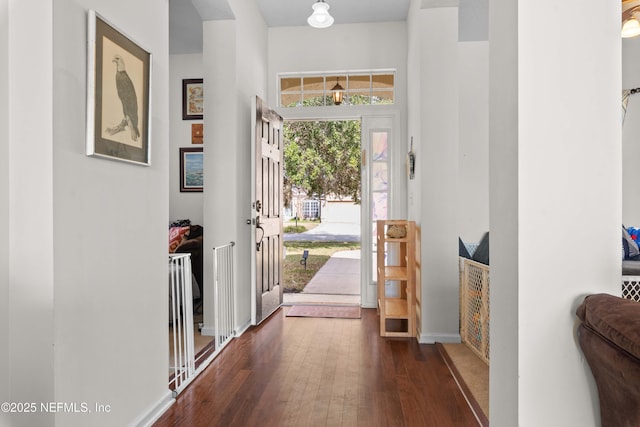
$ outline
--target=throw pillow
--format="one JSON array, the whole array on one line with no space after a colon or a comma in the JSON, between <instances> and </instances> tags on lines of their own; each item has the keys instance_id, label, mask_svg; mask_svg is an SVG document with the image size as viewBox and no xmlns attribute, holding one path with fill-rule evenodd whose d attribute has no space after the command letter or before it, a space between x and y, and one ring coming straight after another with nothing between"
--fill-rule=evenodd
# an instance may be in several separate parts
<instances>
[{"instance_id":1,"label":"throw pillow","mask_svg":"<svg viewBox=\"0 0 640 427\"><path fill-rule=\"evenodd\" d=\"M622 227L622 241L625 253L625 259L636 259L640 258L640 249L637 243L632 239L624 225Z\"/></svg>"},{"instance_id":2,"label":"throw pillow","mask_svg":"<svg viewBox=\"0 0 640 427\"><path fill-rule=\"evenodd\" d=\"M190 219L179 219L181 220L177 220L170 223L169 227L182 227L189 226L192 224L191 223Z\"/></svg>"},{"instance_id":3,"label":"throw pillow","mask_svg":"<svg viewBox=\"0 0 640 427\"><path fill-rule=\"evenodd\" d=\"M489 232L486 232L482 238L472 258L475 261L489 266Z\"/></svg>"},{"instance_id":4,"label":"throw pillow","mask_svg":"<svg viewBox=\"0 0 640 427\"><path fill-rule=\"evenodd\" d=\"M189 233L190 227L186 226L187 227L171 227L169 231L169 253L174 253L176 249L182 241L185 234Z\"/></svg>"},{"instance_id":5,"label":"throw pillow","mask_svg":"<svg viewBox=\"0 0 640 427\"><path fill-rule=\"evenodd\" d=\"M471 256L464 243L461 239L460 237L459 240L459 256L462 257L469 259L471 259Z\"/></svg>"}]
</instances>

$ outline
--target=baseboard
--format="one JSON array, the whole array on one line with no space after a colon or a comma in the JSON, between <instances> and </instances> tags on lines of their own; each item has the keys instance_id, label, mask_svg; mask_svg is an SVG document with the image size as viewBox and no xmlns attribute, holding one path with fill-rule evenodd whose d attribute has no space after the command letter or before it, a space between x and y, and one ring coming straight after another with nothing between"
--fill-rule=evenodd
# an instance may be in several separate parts
<instances>
[{"instance_id":1,"label":"baseboard","mask_svg":"<svg viewBox=\"0 0 640 427\"><path fill-rule=\"evenodd\" d=\"M176 402L171 390L167 390L166 394L154 405L130 425L140 427L149 427L158 420L163 413Z\"/></svg>"},{"instance_id":2,"label":"baseboard","mask_svg":"<svg viewBox=\"0 0 640 427\"><path fill-rule=\"evenodd\" d=\"M444 343L460 343L461 339L460 334L455 334L433 333L421 333L417 340L421 344L433 344L437 342Z\"/></svg>"},{"instance_id":3,"label":"baseboard","mask_svg":"<svg viewBox=\"0 0 640 427\"><path fill-rule=\"evenodd\" d=\"M251 322L249 319L245 324L239 327L236 331L235 336L238 337L251 327Z\"/></svg>"},{"instance_id":4,"label":"baseboard","mask_svg":"<svg viewBox=\"0 0 640 427\"><path fill-rule=\"evenodd\" d=\"M209 326L203 325L203 326L200 331L201 335L208 336L215 336L215 327L213 326Z\"/></svg>"},{"instance_id":5,"label":"baseboard","mask_svg":"<svg viewBox=\"0 0 640 427\"><path fill-rule=\"evenodd\" d=\"M216 331L215 327L211 326L203 326L201 330L201 334L205 336L216 336ZM234 336L237 337L239 336L247 330L251 325L249 320L248 322L241 326L237 329L234 332Z\"/></svg>"}]
</instances>

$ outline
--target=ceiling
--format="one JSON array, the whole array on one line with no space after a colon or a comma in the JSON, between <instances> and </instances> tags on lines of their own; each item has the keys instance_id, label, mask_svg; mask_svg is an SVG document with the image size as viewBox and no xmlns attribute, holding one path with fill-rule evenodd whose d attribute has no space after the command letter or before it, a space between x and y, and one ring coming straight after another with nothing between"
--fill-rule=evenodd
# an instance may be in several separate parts
<instances>
[{"instance_id":1,"label":"ceiling","mask_svg":"<svg viewBox=\"0 0 640 427\"><path fill-rule=\"evenodd\" d=\"M198 53L202 51L202 33L201 16L209 15L211 20L217 17L228 18L230 13L226 0L169 0L170 46L170 54ZM330 7L330 13L335 19L335 24L345 24L371 22L405 21L409 10L410 0L326 0ZM295 26L305 26L307 17L312 13L312 6L315 0L256 0L268 27ZM488 0L460 0L460 40L486 40L488 32Z\"/></svg>"},{"instance_id":2,"label":"ceiling","mask_svg":"<svg viewBox=\"0 0 640 427\"><path fill-rule=\"evenodd\" d=\"M330 7L329 13L335 18L335 24L345 24L369 22L405 21L408 13L410 0L326 0ZM287 26L307 26L307 18L312 12L312 6L315 0L256 0L268 27Z\"/></svg>"}]
</instances>

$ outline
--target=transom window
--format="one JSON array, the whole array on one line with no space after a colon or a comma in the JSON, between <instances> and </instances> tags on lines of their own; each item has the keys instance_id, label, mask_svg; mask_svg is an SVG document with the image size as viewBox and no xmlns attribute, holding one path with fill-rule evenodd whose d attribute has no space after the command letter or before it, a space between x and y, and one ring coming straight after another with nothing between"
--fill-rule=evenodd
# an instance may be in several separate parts
<instances>
[{"instance_id":1,"label":"transom window","mask_svg":"<svg viewBox=\"0 0 640 427\"><path fill-rule=\"evenodd\" d=\"M346 105L369 105L394 104L395 71L382 70L382 71L333 73L317 74L279 74L279 97L280 107L300 107Z\"/></svg>"}]
</instances>

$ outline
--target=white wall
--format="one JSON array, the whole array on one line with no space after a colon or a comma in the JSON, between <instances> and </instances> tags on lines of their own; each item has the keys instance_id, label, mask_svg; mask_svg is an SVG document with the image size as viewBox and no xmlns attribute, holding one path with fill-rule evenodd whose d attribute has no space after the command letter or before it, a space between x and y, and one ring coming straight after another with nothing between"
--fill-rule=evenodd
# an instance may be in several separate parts
<instances>
[{"instance_id":1,"label":"white wall","mask_svg":"<svg viewBox=\"0 0 640 427\"><path fill-rule=\"evenodd\" d=\"M485 232L489 230L489 161L488 118L489 44L485 41L478 42L462 42L458 44L459 99L458 190L458 233L464 242L478 243Z\"/></svg>"},{"instance_id":2,"label":"white wall","mask_svg":"<svg viewBox=\"0 0 640 427\"><path fill-rule=\"evenodd\" d=\"M459 121L458 100L458 11L456 7L422 8L420 2L412 2L409 21L410 92L409 107L409 134L415 135L414 144L416 155L416 176L409 186L409 204L410 216L421 226L422 284L423 307L420 342L444 342L459 341L458 314L459 279L457 262L459 229L458 224L458 125Z\"/></svg>"},{"instance_id":3,"label":"white wall","mask_svg":"<svg viewBox=\"0 0 640 427\"><path fill-rule=\"evenodd\" d=\"M54 269L50 277L55 285L54 324L55 362L55 401L109 404L112 412L106 414L94 413L82 415L63 413L56 414L56 425L75 426L131 425L156 407L169 401L168 382L167 242L169 163L169 98L168 17L167 1L160 5L157 1L55 0L54 5L53 52L53 176L54 211L47 219L53 223ZM92 8L153 54L151 100L151 166L147 167L85 156L86 37L87 11ZM29 33L41 34L40 25L28 25ZM50 39L50 34L43 34L43 43Z\"/></svg>"},{"instance_id":4,"label":"white wall","mask_svg":"<svg viewBox=\"0 0 640 427\"><path fill-rule=\"evenodd\" d=\"M169 117L170 128L169 149L169 220L190 219L192 224L203 225L203 194L196 192L180 192L180 160L179 151L180 147L190 147L194 148L203 147L203 144L191 144L192 130L192 124L203 123L203 120L182 120L182 79L203 78L202 54L183 54L169 56L170 66L169 100L170 98Z\"/></svg>"},{"instance_id":5,"label":"white wall","mask_svg":"<svg viewBox=\"0 0 640 427\"><path fill-rule=\"evenodd\" d=\"M395 108L404 110L406 103L406 61L407 57L406 44L407 38L405 22L385 22L342 25L338 24L326 29L317 29L306 26L269 28L269 66L268 73L269 95L268 103L277 108L278 73L341 71L379 69L397 69ZM344 105L340 107L331 107L331 111L342 110L342 114L349 114L343 110L354 110L353 106ZM287 115L287 109L280 109L282 115Z\"/></svg>"},{"instance_id":6,"label":"white wall","mask_svg":"<svg viewBox=\"0 0 640 427\"><path fill-rule=\"evenodd\" d=\"M235 241L235 273L237 288L236 326L243 329L251 319L251 292L250 267L254 260L255 246L250 243L250 227L245 222L251 215L251 126L251 98L257 95L266 99L267 29L254 1L237 0L230 2L236 20L207 21L203 23L204 42L203 49L203 71L205 82L205 90L211 95L205 96L205 157L206 183L204 189L204 237L206 248L211 248ZM205 328L211 332L213 311L205 290ZM205 283L212 283L212 258L205 257Z\"/></svg>"},{"instance_id":7,"label":"white wall","mask_svg":"<svg viewBox=\"0 0 640 427\"><path fill-rule=\"evenodd\" d=\"M587 293L605 292L615 294L620 292L621 141L620 124L620 4L601 3L581 10L581 24L592 31L578 33L567 31L566 22L575 16L575 5L570 3L493 0L491 4L490 112L491 272L491 409L490 422L492 426L599 426L598 403L590 371L575 340L576 308ZM589 251L567 251L567 243L575 241L575 229L589 231Z\"/></svg>"},{"instance_id":8,"label":"white wall","mask_svg":"<svg viewBox=\"0 0 640 427\"><path fill-rule=\"evenodd\" d=\"M10 191L9 170L9 113L10 109L9 96L9 82L8 78L9 68L9 52L8 25L9 17L8 0L0 0L0 231L3 236L9 236L11 229L9 225L10 212L9 203ZM9 379L10 369L10 299L9 262L10 246L8 238L3 238L0 242L0 377L6 380L0 382L0 402L9 401L11 388ZM9 425L8 415L0 411L0 425Z\"/></svg>"},{"instance_id":9,"label":"white wall","mask_svg":"<svg viewBox=\"0 0 640 427\"><path fill-rule=\"evenodd\" d=\"M407 131L408 135L418 135L421 129L420 124L420 118L422 111L421 99L420 95L422 88L422 82L420 68L421 58L420 49L421 45L420 40L420 35L421 27L419 24L419 4L417 0L412 0L407 20L407 86L413 89L407 92ZM420 168L415 171L415 178L408 181L407 190L407 211L409 219L418 220L420 213L420 191L419 178L422 172Z\"/></svg>"},{"instance_id":10,"label":"white wall","mask_svg":"<svg viewBox=\"0 0 640 427\"><path fill-rule=\"evenodd\" d=\"M53 110L52 65L53 50L51 45L52 23L52 5L50 1L41 0L36 3L11 2L8 12L8 74L5 83L9 83L7 104L8 126L8 184L8 228L9 260L8 265L9 293L9 342L8 349L10 374L8 378L11 401L49 401L54 398L54 359L53 240L54 236L53 217L53 160L52 114ZM53 425L54 417L43 413L13 417L11 424L17 426L38 425Z\"/></svg>"},{"instance_id":11,"label":"white wall","mask_svg":"<svg viewBox=\"0 0 640 427\"><path fill-rule=\"evenodd\" d=\"M638 182L640 182L640 166L638 161L640 157L640 92L630 97L622 131L623 154L622 161L623 180L622 223L627 227L631 226L640 227L640 198L638 190ZM640 87L640 37L628 39L622 39L622 88L631 89Z\"/></svg>"},{"instance_id":12,"label":"white wall","mask_svg":"<svg viewBox=\"0 0 640 427\"><path fill-rule=\"evenodd\" d=\"M519 406L519 397L518 298L518 250L519 246L518 221L518 126L519 112L518 108L517 37L505 37L504 34L515 34L517 30L517 3L506 0L490 0L490 40L489 76L490 204L490 224L491 284L490 305L491 310L490 387L490 424L500 426L518 426Z\"/></svg>"}]
</instances>

